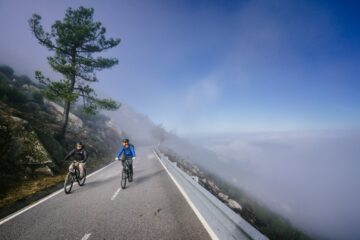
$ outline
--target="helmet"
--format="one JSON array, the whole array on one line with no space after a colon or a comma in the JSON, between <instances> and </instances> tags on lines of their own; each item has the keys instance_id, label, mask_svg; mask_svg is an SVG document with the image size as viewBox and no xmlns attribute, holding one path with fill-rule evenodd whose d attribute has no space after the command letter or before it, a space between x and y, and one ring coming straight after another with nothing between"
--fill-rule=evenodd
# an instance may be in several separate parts
<instances>
[{"instance_id":1,"label":"helmet","mask_svg":"<svg viewBox=\"0 0 360 240\"><path fill-rule=\"evenodd\" d=\"M74 144L79 145L83 145L81 141L78 141Z\"/></svg>"}]
</instances>

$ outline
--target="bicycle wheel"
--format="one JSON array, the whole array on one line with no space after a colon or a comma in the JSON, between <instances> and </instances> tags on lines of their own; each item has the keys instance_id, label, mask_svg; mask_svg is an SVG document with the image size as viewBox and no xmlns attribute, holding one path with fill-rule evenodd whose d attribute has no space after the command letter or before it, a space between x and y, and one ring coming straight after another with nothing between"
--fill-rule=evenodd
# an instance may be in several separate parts
<instances>
[{"instance_id":1,"label":"bicycle wheel","mask_svg":"<svg viewBox=\"0 0 360 240\"><path fill-rule=\"evenodd\" d=\"M127 174L125 171L125 170L122 171L121 180L121 188L124 189L126 188Z\"/></svg>"},{"instance_id":2,"label":"bicycle wheel","mask_svg":"<svg viewBox=\"0 0 360 240\"><path fill-rule=\"evenodd\" d=\"M64 185L64 190L66 194L69 194L71 191L73 184L73 177L71 173L70 172L66 175Z\"/></svg>"},{"instance_id":3,"label":"bicycle wheel","mask_svg":"<svg viewBox=\"0 0 360 240\"><path fill-rule=\"evenodd\" d=\"M83 186L85 184L86 178L86 170L84 167L84 173L82 174L84 174L82 179L79 178L79 175L78 177L78 181L77 179L79 186Z\"/></svg>"},{"instance_id":4,"label":"bicycle wheel","mask_svg":"<svg viewBox=\"0 0 360 240\"><path fill-rule=\"evenodd\" d=\"M128 177L129 182L132 182L133 180L133 176L130 172L129 170Z\"/></svg>"}]
</instances>

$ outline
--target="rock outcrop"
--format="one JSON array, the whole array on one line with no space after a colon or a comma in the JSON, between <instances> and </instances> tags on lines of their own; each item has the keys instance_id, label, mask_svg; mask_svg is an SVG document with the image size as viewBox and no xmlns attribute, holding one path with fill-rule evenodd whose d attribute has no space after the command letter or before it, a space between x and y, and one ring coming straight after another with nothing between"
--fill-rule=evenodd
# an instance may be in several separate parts
<instances>
[{"instance_id":1,"label":"rock outcrop","mask_svg":"<svg viewBox=\"0 0 360 240\"><path fill-rule=\"evenodd\" d=\"M28 121L19 117L12 115L17 111L0 102L0 125L1 147L0 151L1 157L1 165L2 167L1 172L6 173L22 172L26 175L32 172L36 172L38 168L43 168L47 166L49 174L53 174L51 168L55 167L55 164L47 151L39 139L38 135L31 126Z\"/></svg>"},{"instance_id":2,"label":"rock outcrop","mask_svg":"<svg viewBox=\"0 0 360 240\"><path fill-rule=\"evenodd\" d=\"M51 113L53 113L57 120L57 121L61 122L63 117L64 109L63 107L56 103L48 100L46 100L44 101L48 109ZM82 120L74 114L70 112L69 115L69 128L73 128L75 130L80 130L84 125Z\"/></svg>"},{"instance_id":3,"label":"rock outcrop","mask_svg":"<svg viewBox=\"0 0 360 240\"><path fill-rule=\"evenodd\" d=\"M194 179L201 185L229 207L235 211L238 212L242 211L242 207L239 203L222 192L222 191L216 184L213 180L207 178L203 172L201 171L199 167L183 159L179 159L169 154L168 158L172 161L177 163L178 167L181 169Z\"/></svg>"}]
</instances>

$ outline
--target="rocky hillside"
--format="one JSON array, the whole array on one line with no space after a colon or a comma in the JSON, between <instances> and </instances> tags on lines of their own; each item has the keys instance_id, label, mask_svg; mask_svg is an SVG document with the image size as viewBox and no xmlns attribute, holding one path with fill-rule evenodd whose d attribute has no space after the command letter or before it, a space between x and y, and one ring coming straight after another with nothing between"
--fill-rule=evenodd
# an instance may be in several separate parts
<instances>
[{"instance_id":1,"label":"rocky hillside","mask_svg":"<svg viewBox=\"0 0 360 240\"><path fill-rule=\"evenodd\" d=\"M70 115L68 132L64 142L60 142L54 137L58 131L61 125L62 115L63 109L61 104L49 101L43 98L41 91L41 87L25 76L17 76L11 68L6 66L0 66L0 152L1 156L0 163L0 200L5 199L14 186L18 187L27 181L39 181L44 177L55 177L65 173L68 163L64 163L63 159L66 153L74 146L74 142L80 140L84 143L89 153L89 161L88 168L93 168L104 163L112 160L115 152L116 152L123 133L117 130L112 124L109 118L103 115L91 116L84 115L78 110L74 110Z\"/></svg>"},{"instance_id":2,"label":"rocky hillside","mask_svg":"<svg viewBox=\"0 0 360 240\"><path fill-rule=\"evenodd\" d=\"M290 222L266 208L260 205L248 195L232 186L214 174L179 156L176 152L169 148L161 147L160 151L166 155L171 161L176 162L179 167L190 176L196 179L200 185L201 185L229 207L260 231L271 239L282 239L305 240L311 239L309 236L294 227Z\"/></svg>"}]
</instances>

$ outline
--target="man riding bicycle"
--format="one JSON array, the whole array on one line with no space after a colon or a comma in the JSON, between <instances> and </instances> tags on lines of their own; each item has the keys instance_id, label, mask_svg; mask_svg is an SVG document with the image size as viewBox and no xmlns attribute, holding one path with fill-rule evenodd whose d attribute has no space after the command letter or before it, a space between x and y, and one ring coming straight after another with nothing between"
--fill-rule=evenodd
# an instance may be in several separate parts
<instances>
[{"instance_id":1,"label":"man riding bicycle","mask_svg":"<svg viewBox=\"0 0 360 240\"><path fill-rule=\"evenodd\" d=\"M136 159L135 149L134 145L133 145L129 143L129 139L124 139L122 142L122 146L118 152L116 156L115 160L121 160L122 162L123 168L125 160L127 160L129 164L130 174L129 178L129 182L131 182L133 177L133 168L132 161ZM119 157L122 156L121 158Z\"/></svg>"},{"instance_id":2,"label":"man riding bicycle","mask_svg":"<svg viewBox=\"0 0 360 240\"><path fill-rule=\"evenodd\" d=\"M74 171L74 167L76 167L79 169L80 173L80 179L82 179L84 175L84 167L88 157L88 154L83 145L81 142L76 142L75 147L73 150L68 153L64 160L65 161L69 159L70 157L74 157L74 161L69 167L69 171L73 172Z\"/></svg>"}]
</instances>

